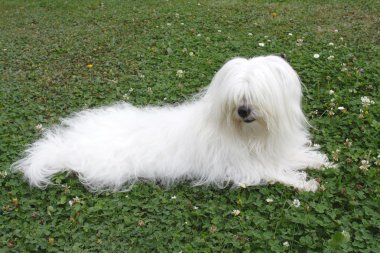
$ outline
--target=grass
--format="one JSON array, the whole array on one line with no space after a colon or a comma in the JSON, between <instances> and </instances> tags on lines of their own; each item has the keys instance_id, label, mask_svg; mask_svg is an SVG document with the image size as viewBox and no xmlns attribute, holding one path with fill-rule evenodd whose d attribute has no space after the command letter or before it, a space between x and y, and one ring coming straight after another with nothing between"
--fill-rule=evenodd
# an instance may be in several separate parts
<instances>
[{"instance_id":1,"label":"grass","mask_svg":"<svg viewBox=\"0 0 380 253\"><path fill-rule=\"evenodd\" d=\"M380 252L380 202L379 135L380 129L378 13L380 9L377 1L198 1L37 1L1 0L0 39L0 248L1 252L304 252ZM83 108L103 105L122 100L138 105L173 103L183 101L208 84L216 70L228 59L235 56L255 56L285 52L304 83L304 110L313 126L312 133L315 142L340 166L336 169L310 172L321 182L322 188L316 193L300 192L278 184L266 186L231 189L218 189L211 187L192 187L185 182L167 190L151 183L139 183L131 192L95 194L89 193L74 177L56 176L56 185L43 190L31 188L24 182L21 175L7 172L11 163L17 160L21 151L40 136L40 128L57 123L59 119ZM367 105L364 96L375 102ZM176 73L182 69L183 76Z\"/></svg>"}]
</instances>

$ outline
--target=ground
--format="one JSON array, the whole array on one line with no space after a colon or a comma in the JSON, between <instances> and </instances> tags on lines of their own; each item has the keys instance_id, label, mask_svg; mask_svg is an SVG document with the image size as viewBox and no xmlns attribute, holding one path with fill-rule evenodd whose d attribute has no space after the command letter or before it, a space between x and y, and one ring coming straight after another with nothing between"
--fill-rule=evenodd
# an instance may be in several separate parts
<instances>
[{"instance_id":1,"label":"ground","mask_svg":"<svg viewBox=\"0 0 380 253\"><path fill-rule=\"evenodd\" d=\"M117 1L37 1L1 0L0 40L0 252L372 252L380 252L380 224L379 89L379 5L376 1ZM192 187L186 182L167 189L152 183L139 183L129 192L93 194L87 191L74 176L59 175L54 179L56 184L44 190L30 188L19 174L11 174L8 169L26 146L41 135L42 130L58 122L60 118L84 108L100 106L123 100L139 106L182 102L207 85L218 68L227 60L235 56L247 57L284 53L301 78L304 86L304 110L310 122L313 139L338 167L309 173L320 181L321 187L317 193L306 193L278 184L266 186L217 189L213 187Z\"/></svg>"}]
</instances>

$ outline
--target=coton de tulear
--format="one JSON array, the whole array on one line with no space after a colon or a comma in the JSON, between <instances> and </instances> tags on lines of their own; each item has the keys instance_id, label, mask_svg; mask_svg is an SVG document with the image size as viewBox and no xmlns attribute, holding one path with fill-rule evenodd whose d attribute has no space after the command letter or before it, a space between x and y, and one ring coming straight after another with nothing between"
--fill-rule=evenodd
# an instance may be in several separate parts
<instances>
[{"instance_id":1,"label":"coton de tulear","mask_svg":"<svg viewBox=\"0 0 380 253\"><path fill-rule=\"evenodd\" d=\"M211 184L219 186L234 185L257 185L272 182L279 182L306 191L315 191L318 187L317 181L313 179L308 180L304 168L319 168L330 165L326 156L310 144L307 122L301 108L301 85L298 75L283 58L275 56L249 58L236 58L229 61L218 71L207 89L192 100L179 105L159 107L146 107L140 108L124 103L82 111L69 118L63 119L61 124L46 131L41 139L32 144L25 152L24 158L13 164L13 170L22 171L31 185L43 188L51 183L51 178L54 174L65 171L73 171L90 190L122 190L139 180L155 180L165 185L182 180L190 180L195 185Z\"/></svg>"}]
</instances>

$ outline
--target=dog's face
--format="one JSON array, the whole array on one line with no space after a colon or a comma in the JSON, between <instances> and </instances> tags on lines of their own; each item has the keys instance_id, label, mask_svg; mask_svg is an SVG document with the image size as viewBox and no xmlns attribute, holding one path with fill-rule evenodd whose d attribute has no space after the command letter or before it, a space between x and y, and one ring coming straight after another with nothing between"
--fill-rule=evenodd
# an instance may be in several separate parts
<instances>
[{"instance_id":1,"label":"dog's face","mask_svg":"<svg viewBox=\"0 0 380 253\"><path fill-rule=\"evenodd\" d=\"M287 62L280 57L274 56L269 56L265 57L259 57L250 59L236 58L226 63L216 74L206 94L206 98L214 105L212 109L214 114L220 118L220 120L229 123L233 121L234 125L249 127L253 128L259 124L270 130L276 131L280 128L291 128L298 124L304 124L305 120L301 108L301 85L297 74Z\"/></svg>"}]
</instances>

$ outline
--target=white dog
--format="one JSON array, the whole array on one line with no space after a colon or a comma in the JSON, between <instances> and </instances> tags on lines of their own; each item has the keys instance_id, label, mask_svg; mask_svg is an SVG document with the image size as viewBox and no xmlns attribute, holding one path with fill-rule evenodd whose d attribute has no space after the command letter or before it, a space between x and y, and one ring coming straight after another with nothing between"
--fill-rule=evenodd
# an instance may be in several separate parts
<instances>
[{"instance_id":1,"label":"white dog","mask_svg":"<svg viewBox=\"0 0 380 253\"><path fill-rule=\"evenodd\" d=\"M92 190L119 190L141 179L156 180L166 185L179 180L191 180L195 185L212 184L223 186L230 184L237 185L256 185L271 182L278 182L306 191L315 191L318 187L317 180L307 180L307 174L300 170L331 165L326 157L310 144L307 122L301 108L301 85L298 75L284 59L276 56L250 58L236 58L229 61L218 71L208 88L194 100L175 106L137 108L129 104L121 103L111 106L79 112L72 117L63 120L62 124L45 132L43 138L34 143L25 152L25 157L14 164L13 169L24 173L31 185L45 188L51 181L52 175L64 171L73 171L77 173L81 181Z\"/></svg>"}]
</instances>

